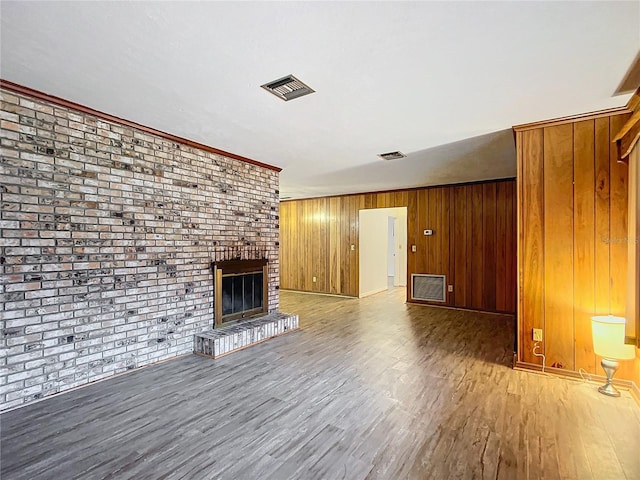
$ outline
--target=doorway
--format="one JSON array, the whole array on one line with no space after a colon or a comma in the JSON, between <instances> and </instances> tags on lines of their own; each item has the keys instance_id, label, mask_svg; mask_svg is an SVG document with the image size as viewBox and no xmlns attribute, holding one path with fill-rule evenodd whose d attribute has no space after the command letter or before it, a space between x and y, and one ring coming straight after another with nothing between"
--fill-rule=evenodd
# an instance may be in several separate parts
<instances>
[{"instance_id":1,"label":"doorway","mask_svg":"<svg viewBox=\"0 0 640 480\"><path fill-rule=\"evenodd\" d=\"M407 277L407 207L397 207L359 210L359 242L360 246L359 267L359 297L364 297L384 291L390 288L406 287Z\"/></svg>"}]
</instances>

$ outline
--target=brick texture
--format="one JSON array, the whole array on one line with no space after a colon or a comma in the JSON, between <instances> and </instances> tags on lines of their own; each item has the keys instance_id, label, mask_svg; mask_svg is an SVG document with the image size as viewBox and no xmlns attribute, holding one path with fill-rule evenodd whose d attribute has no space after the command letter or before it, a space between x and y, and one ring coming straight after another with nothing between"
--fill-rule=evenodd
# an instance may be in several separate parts
<instances>
[{"instance_id":1,"label":"brick texture","mask_svg":"<svg viewBox=\"0 0 640 480\"><path fill-rule=\"evenodd\" d=\"M209 266L216 248L251 246L266 251L269 259L269 312L278 310L278 172L193 148L119 124L6 91L1 91L0 180L1 204L0 233L1 316L0 363L0 410L10 408L121 372L193 351L193 335L213 327L213 277Z\"/></svg>"}]
</instances>

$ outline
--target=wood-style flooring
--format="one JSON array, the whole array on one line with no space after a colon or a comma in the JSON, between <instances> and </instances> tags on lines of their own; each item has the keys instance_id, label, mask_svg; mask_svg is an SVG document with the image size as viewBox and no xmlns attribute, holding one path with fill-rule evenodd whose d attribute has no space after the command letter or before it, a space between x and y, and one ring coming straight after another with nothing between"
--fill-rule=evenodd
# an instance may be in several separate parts
<instances>
[{"instance_id":1,"label":"wood-style flooring","mask_svg":"<svg viewBox=\"0 0 640 480\"><path fill-rule=\"evenodd\" d=\"M601 396L593 384L511 370L514 325L511 317L403 304L404 289L394 289L362 300L281 292L281 310L300 314L300 330L216 360L191 355L138 370L1 415L1 479L250 479L271 480L300 479L521 479L640 480L640 410L626 391L620 399Z\"/></svg>"}]
</instances>

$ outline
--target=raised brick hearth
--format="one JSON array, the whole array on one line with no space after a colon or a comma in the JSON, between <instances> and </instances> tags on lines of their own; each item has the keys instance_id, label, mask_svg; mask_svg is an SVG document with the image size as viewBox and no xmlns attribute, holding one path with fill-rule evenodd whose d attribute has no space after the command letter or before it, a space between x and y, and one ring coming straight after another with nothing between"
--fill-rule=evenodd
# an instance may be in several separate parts
<instances>
[{"instance_id":1,"label":"raised brick hearth","mask_svg":"<svg viewBox=\"0 0 640 480\"><path fill-rule=\"evenodd\" d=\"M266 340L298 329L299 325L298 315L277 312L273 312L264 316L240 322L235 324L201 333L195 335L194 344L194 353L212 358L216 358Z\"/></svg>"}]
</instances>

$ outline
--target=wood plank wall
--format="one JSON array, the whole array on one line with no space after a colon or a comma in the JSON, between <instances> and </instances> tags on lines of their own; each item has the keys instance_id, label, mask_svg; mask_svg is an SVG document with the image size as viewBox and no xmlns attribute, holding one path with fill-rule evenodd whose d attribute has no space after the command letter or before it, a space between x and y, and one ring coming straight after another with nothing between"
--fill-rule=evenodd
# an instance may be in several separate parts
<instances>
[{"instance_id":1,"label":"wood plank wall","mask_svg":"<svg viewBox=\"0 0 640 480\"><path fill-rule=\"evenodd\" d=\"M359 291L358 274L359 256L358 216L361 209L396 207L407 207L408 233L407 271L409 280L412 273L445 274L448 283L454 285L454 291L447 294L446 305L480 310L514 313L516 308L516 192L515 179L481 183L342 196L280 202L280 288L286 289L353 296L357 296ZM434 229L434 236L423 236L423 229ZM411 245L416 245L416 253L411 252Z\"/></svg>"},{"instance_id":2,"label":"wood plank wall","mask_svg":"<svg viewBox=\"0 0 640 480\"><path fill-rule=\"evenodd\" d=\"M637 142L628 159L630 180L629 185L630 192L629 201L629 236L631 240L628 244L628 259L629 269L627 277L628 281L627 290L627 321L636 321L635 328L631 329L631 333L636 337L636 355L634 373L634 381L640 389L640 194L638 190L640 185L640 143Z\"/></svg>"},{"instance_id":3,"label":"wood plank wall","mask_svg":"<svg viewBox=\"0 0 640 480\"><path fill-rule=\"evenodd\" d=\"M630 114L617 112L610 115L586 116L576 120L515 128L518 160L518 213L519 223L518 246L519 271L518 332L518 360L539 365L542 359L533 355L532 328L543 328L544 340L541 345L548 366L601 374L600 361L593 352L590 317L596 314L625 315L627 268L627 223L628 165L617 162L615 146L611 140ZM633 379L633 362L622 362L617 378Z\"/></svg>"}]
</instances>

